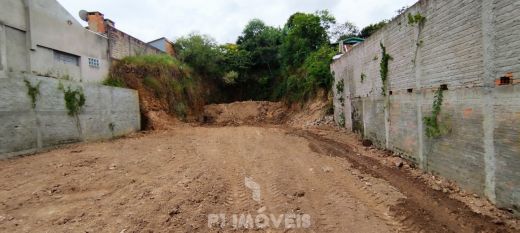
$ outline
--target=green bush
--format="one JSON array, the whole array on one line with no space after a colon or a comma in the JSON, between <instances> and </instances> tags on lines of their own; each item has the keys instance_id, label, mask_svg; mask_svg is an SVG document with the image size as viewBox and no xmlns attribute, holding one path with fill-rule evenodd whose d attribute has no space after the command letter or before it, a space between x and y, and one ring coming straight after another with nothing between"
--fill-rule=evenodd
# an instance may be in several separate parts
<instances>
[{"instance_id":1,"label":"green bush","mask_svg":"<svg viewBox=\"0 0 520 233\"><path fill-rule=\"evenodd\" d=\"M178 57L181 61L189 65L202 75L209 78L217 78L222 77L222 72L223 70L220 64L223 59L223 56L217 43L214 39L207 35L193 33L187 36L176 39L175 46Z\"/></svg>"},{"instance_id":2,"label":"green bush","mask_svg":"<svg viewBox=\"0 0 520 233\"><path fill-rule=\"evenodd\" d=\"M323 89L327 92L330 91L334 80L330 70L330 64L332 60L332 56L336 53L333 49L328 46L323 46L316 51L311 53L305 60L301 67L291 72L286 73L292 73L279 84L275 91L275 98L279 98L284 99L289 102L303 102L315 96L319 89Z\"/></svg>"},{"instance_id":3,"label":"green bush","mask_svg":"<svg viewBox=\"0 0 520 233\"><path fill-rule=\"evenodd\" d=\"M239 73L235 71L231 71L227 73L226 73L223 78L224 83L228 84L229 85L236 84L239 77Z\"/></svg>"},{"instance_id":4,"label":"green bush","mask_svg":"<svg viewBox=\"0 0 520 233\"><path fill-rule=\"evenodd\" d=\"M410 13L406 16L408 16L408 24L411 25L417 24L422 25L426 21L426 17L423 16L419 13L414 14Z\"/></svg>"},{"instance_id":5,"label":"green bush","mask_svg":"<svg viewBox=\"0 0 520 233\"><path fill-rule=\"evenodd\" d=\"M312 53L307 57L304 63L303 68L308 78L315 80L317 86L327 90L331 89L333 81L333 77L330 71L330 65L332 61L332 57L336 54L336 50L328 46L322 46L319 50Z\"/></svg>"}]
</instances>

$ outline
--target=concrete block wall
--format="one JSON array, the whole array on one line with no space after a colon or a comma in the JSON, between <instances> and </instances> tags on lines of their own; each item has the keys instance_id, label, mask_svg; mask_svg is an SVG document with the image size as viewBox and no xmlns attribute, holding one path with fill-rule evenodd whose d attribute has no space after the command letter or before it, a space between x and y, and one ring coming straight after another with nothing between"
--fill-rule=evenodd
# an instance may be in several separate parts
<instances>
[{"instance_id":1,"label":"concrete block wall","mask_svg":"<svg viewBox=\"0 0 520 233\"><path fill-rule=\"evenodd\" d=\"M62 81L50 78L34 76L29 76L24 79L16 78L10 78L0 79L0 132L0 159L38 151L42 149L67 143L107 139L123 135L140 130L140 119L138 95L136 91L127 89L110 87L94 84L89 84L74 82ZM64 93L59 89L60 83L66 88L70 86L72 89L81 88L86 98L86 102L77 118L69 116L65 106ZM28 80L34 86L40 83L39 90L40 94L37 98L36 107L32 108L32 102L28 94L28 90L24 80Z\"/></svg>"},{"instance_id":2,"label":"concrete block wall","mask_svg":"<svg viewBox=\"0 0 520 233\"><path fill-rule=\"evenodd\" d=\"M341 94L334 87L336 120L341 115L345 116L346 128L361 132L365 138L371 139L380 147L399 152L425 170L445 177L458 183L467 190L483 195L499 206L520 212L520 85L520 0L456 0L452 1L422 0L394 19L385 27L332 63L332 69L337 83L342 79L345 87ZM431 116L435 92L442 86L447 86L438 122L447 129L443 135L437 138L429 138L425 132L424 117ZM382 92L383 83L380 76L381 43L386 47L387 51L393 58L389 63L389 70L386 96ZM409 24L407 15L418 13L427 18L424 24ZM501 85L500 80L505 77L511 78L509 84ZM340 102L341 96L345 99L344 104ZM366 78L361 81L362 73Z\"/></svg>"},{"instance_id":3,"label":"concrete block wall","mask_svg":"<svg viewBox=\"0 0 520 233\"><path fill-rule=\"evenodd\" d=\"M109 53L111 58L118 60L125 58L123 57L132 56L150 54L163 54L163 52L158 49L143 42L115 28L108 25L107 35L109 39Z\"/></svg>"}]
</instances>

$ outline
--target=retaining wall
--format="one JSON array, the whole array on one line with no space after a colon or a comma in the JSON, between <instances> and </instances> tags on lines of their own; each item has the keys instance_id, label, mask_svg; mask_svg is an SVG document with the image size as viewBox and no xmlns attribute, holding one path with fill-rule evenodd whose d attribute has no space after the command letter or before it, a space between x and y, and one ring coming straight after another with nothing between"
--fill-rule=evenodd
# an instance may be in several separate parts
<instances>
[{"instance_id":1,"label":"retaining wall","mask_svg":"<svg viewBox=\"0 0 520 233\"><path fill-rule=\"evenodd\" d=\"M0 159L18 155L37 152L41 149L55 146L67 143L107 139L123 135L140 130L140 119L138 93L133 90L103 86L102 85L63 81L43 77L31 76L24 79L16 78L5 78L0 80ZM87 101L77 117L69 116L67 108L65 107L64 92L59 89L60 84L66 88L70 86L72 89L81 88ZM34 109L24 80L28 80L33 87L39 85L39 94Z\"/></svg>"},{"instance_id":2,"label":"retaining wall","mask_svg":"<svg viewBox=\"0 0 520 233\"><path fill-rule=\"evenodd\" d=\"M361 132L365 137L374 141L378 146L400 152L424 169L457 182L467 190L483 195L500 207L520 212L520 85L520 0L457 0L451 1L423 0L411 7L402 15L394 19L385 27L332 63L332 69L337 83L344 79L344 91L339 93L335 87L335 115L337 120L344 116L347 128ZM431 116L435 93L442 85L447 86L438 120L445 130L441 136L431 138L426 135L424 117ZM394 60L389 61L385 95L382 91L384 85L380 74L381 44L385 47ZM423 24L409 24L408 14L419 14L427 18ZM501 79L510 83L500 83ZM362 73L366 76L362 82Z\"/></svg>"}]
</instances>

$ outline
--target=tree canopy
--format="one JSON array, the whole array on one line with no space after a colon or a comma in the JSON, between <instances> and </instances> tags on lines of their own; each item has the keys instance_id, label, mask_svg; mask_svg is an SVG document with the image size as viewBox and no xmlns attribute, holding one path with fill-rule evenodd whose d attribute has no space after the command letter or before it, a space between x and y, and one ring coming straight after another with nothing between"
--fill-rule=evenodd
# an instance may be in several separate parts
<instances>
[{"instance_id":1,"label":"tree canopy","mask_svg":"<svg viewBox=\"0 0 520 233\"><path fill-rule=\"evenodd\" d=\"M230 100L274 100L303 101L315 95L319 89L330 91L333 82L333 78L330 71L330 65L332 58L336 53L336 48L330 44L350 37L362 35L367 35L375 30L376 26L364 29L360 33L357 27L351 22L338 23L335 17L325 10L312 13L304 13L298 12L290 16L282 28L270 26L258 18L249 21L235 43L219 45L209 36L194 33L180 38L175 42L179 60L188 64L205 79L215 80Z\"/></svg>"}]
</instances>

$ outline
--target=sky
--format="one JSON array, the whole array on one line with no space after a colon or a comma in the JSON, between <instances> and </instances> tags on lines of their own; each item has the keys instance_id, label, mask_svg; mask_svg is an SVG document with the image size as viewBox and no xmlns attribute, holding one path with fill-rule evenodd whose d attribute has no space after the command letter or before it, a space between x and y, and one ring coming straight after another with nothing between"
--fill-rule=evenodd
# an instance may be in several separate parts
<instances>
[{"instance_id":1,"label":"sky","mask_svg":"<svg viewBox=\"0 0 520 233\"><path fill-rule=\"evenodd\" d=\"M250 19L257 18L272 26L283 26L289 17L296 12L305 12L310 13L320 10L328 9L336 18L338 22L351 21L360 28L385 19L389 19L396 15L396 11L404 6L411 6L418 0L182 0L76 0L58 0L65 8L81 22L86 25L78 16L79 10L98 11L115 22L117 28L146 42L162 37L174 40L179 37L195 32L210 35L220 43L234 43Z\"/></svg>"}]
</instances>

